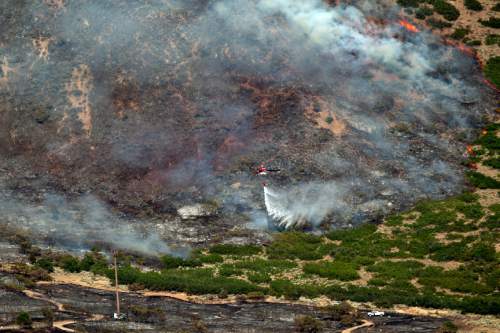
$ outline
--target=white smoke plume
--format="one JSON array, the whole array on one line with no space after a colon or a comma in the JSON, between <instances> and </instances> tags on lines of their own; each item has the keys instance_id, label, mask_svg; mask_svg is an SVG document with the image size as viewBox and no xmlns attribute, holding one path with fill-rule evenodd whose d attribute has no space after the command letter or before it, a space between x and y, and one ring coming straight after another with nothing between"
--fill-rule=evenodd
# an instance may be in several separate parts
<instances>
[{"instance_id":1,"label":"white smoke plume","mask_svg":"<svg viewBox=\"0 0 500 333\"><path fill-rule=\"evenodd\" d=\"M102 202L90 195L83 196L70 202L59 194L46 194L38 204L28 202L23 200L15 199L15 195L9 191L3 190L0 195L0 209L1 215L0 220L4 227L7 227L16 232L21 231L27 232L33 239L42 240L70 250L88 249L94 245L104 245L119 249L151 255L171 253L181 255L189 251L177 251L171 248L156 234L150 231L141 229L141 221L122 218L113 213Z\"/></svg>"},{"instance_id":2,"label":"white smoke plume","mask_svg":"<svg viewBox=\"0 0 500 333\"><path fill-rule=\"evenodd\" d=\"M65 200L61 192L43 199L44 206L58 201L62 211L82 210L84 214L67 225L35 206L4 198L3 207L9 216L30 216L22 225L39 230L52 230L60 237L74 232L91 239L96 233L114 243L165 251L154 232L141 234L137 225L127 223L98 202L115 202L118 207L133 207L135 211L156 205L162 215L186 205L214 199L223 203L221 211L249 215L265 209L285 227L300 223L360 222L396 208L401 209L423 198L439 198L458 192L464 186L460 156L494 100L490 91L480 86L477 64L427 31L409 33L399 25L399 9L390 1L351 1L333 7L320 0L193 0L83 1L67 0L63 9L53 10L40 1L24 1L19 12L10 13L17 23L8 26L0 43L0 59L9 71L0 95L0 166L10 170L14 179L22 177L22 170L37 167L41 176L58 170L50 177L33 180L33 188L44 189L48 185L91 194L80 201ZM87 65L91 83L88 96L92 130L88 138L81 135L81 118L77 108L68 107L68 93L81 97L81 92L64 91L74 74L74 70ZM270 175L264 196L250 166L255 166L270 159L283 170L279 176ZM334 121L336 128L320 128L308 117L312 113ZM49 43L46 60L33 47L36 38ZM20 2L9 0L0 4L4 12ZM34 109L48 110L42 117L34 117Z\"/></svg>"}]
</instances>

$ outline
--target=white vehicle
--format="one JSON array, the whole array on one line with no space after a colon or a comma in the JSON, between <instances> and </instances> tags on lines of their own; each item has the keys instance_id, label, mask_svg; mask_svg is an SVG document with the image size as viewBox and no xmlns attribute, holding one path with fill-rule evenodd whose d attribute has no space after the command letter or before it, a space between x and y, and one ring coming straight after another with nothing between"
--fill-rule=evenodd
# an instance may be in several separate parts
<instances>
[{"instance_id":1,"label":"white vehicle","mask_svg":"<svg viewBox=\"0 0 500 333\"><path fill-rule=\"evenodd\" d=\"M367 315L371 317L374 316L384 316L385 314L385 312L381 311L371 311L366 314L369 314Z\"/></svg>"},{"instance_id":2,"label":"white vehicle","mask_svg":"<svg viewBox=\"0 0 500 333\"><path fill-rule=\"evenodd\" d=\"M113 315L113 319L116 320L125 320L126 318L126 314L122 313L119 314L115 312Z\"/></svg>"}]
</instances>

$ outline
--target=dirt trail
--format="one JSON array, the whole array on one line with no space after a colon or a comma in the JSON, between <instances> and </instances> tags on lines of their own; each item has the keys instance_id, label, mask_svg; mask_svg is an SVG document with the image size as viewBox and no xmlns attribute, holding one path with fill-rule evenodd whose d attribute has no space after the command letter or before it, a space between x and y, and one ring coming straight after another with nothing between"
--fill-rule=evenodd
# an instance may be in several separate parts
<instances>
[{"instance_id":1,"label":"dirt trail","mask_svg":"<svg viewBox=\"0 0 500 333\"><path fill-rule=\"evenodd\" d=\"M351 333L357 330L358 329L366 327L371 327L375 325L372 321L364 320L363 319L362 324L343 330L342 333Z\"/></svg>"},{"instance_id":2,"label":"dirt trail","mask_svg":"<svg viewBox=\"0 0 500 333\"><path fill-rule=\"evenodd\" d=\"M23 293L30 298L45 301L55 305L60 312L75 313L80 315L84 315L87 317L82 321L92 321L101 320L105 317L103 315L97 314L90 315L72 311L66 310L64 304L61 303L49 298L42 294L31 290L23 290ZM53 327L54 327L66 332L77 332L74 330L65 326L69 325L74 324L78 322L77 320L72 320L71 319L67 320L53 321ZM12 326L17 326L16 324Z\"/></svg>"}]
</instances>

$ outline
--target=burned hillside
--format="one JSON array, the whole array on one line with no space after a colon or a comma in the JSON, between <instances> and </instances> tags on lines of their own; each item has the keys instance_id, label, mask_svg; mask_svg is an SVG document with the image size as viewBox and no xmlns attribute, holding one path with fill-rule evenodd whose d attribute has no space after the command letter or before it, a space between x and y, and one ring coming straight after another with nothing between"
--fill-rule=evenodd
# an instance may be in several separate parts
<instances>
[{"instance_id":1,"label":"burned hillside","mask_svg":"<svg viewBox=\"0 0 500 333\"><path fill-rule=\"evenodd\" d=\"M0 152L2 225L38 230L56 243L71 236L118 243L124 238L135 244L144 239L155 244L144 248L164 251L160 238L197 243L238 233L240 226L266 227L268 220L261 182L265 182L277 198L277 206L292 223L331 227L360 223L406 207L422 198L440 198L459 192L464 186L462 161L466 143L474 138L493 108L495 93L483 84L475 59L406 21L384 1L331 5L319 0L297 3L289 0L217 1L164 0L122 1L3 1L0 5ZM179 217L178 210L196 204L213 212L194 210L192 216ZM263 177L254 172L261 164L281 170ZM111 231L122 228L123 233L110 240Z\"/></svg>"}]
</instances>

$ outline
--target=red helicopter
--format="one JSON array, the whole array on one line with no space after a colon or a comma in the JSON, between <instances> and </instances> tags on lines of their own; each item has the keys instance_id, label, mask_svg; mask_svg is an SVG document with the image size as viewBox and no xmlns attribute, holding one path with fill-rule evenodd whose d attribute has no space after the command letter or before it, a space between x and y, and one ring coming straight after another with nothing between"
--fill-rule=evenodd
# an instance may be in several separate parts
<instances>
[{"instance_id":1,"label":"red helicopter","mask_svg":"<svg viewBox=\"0 0 500 333\"><path fill-rule=\"evenodd\" d=\"M259 176L264 176L271 172L278 172L281 170L277 168L269 168L264 165L264 163L262 163L256 170L255 174Z\"/></svg>"}]
</instances>

